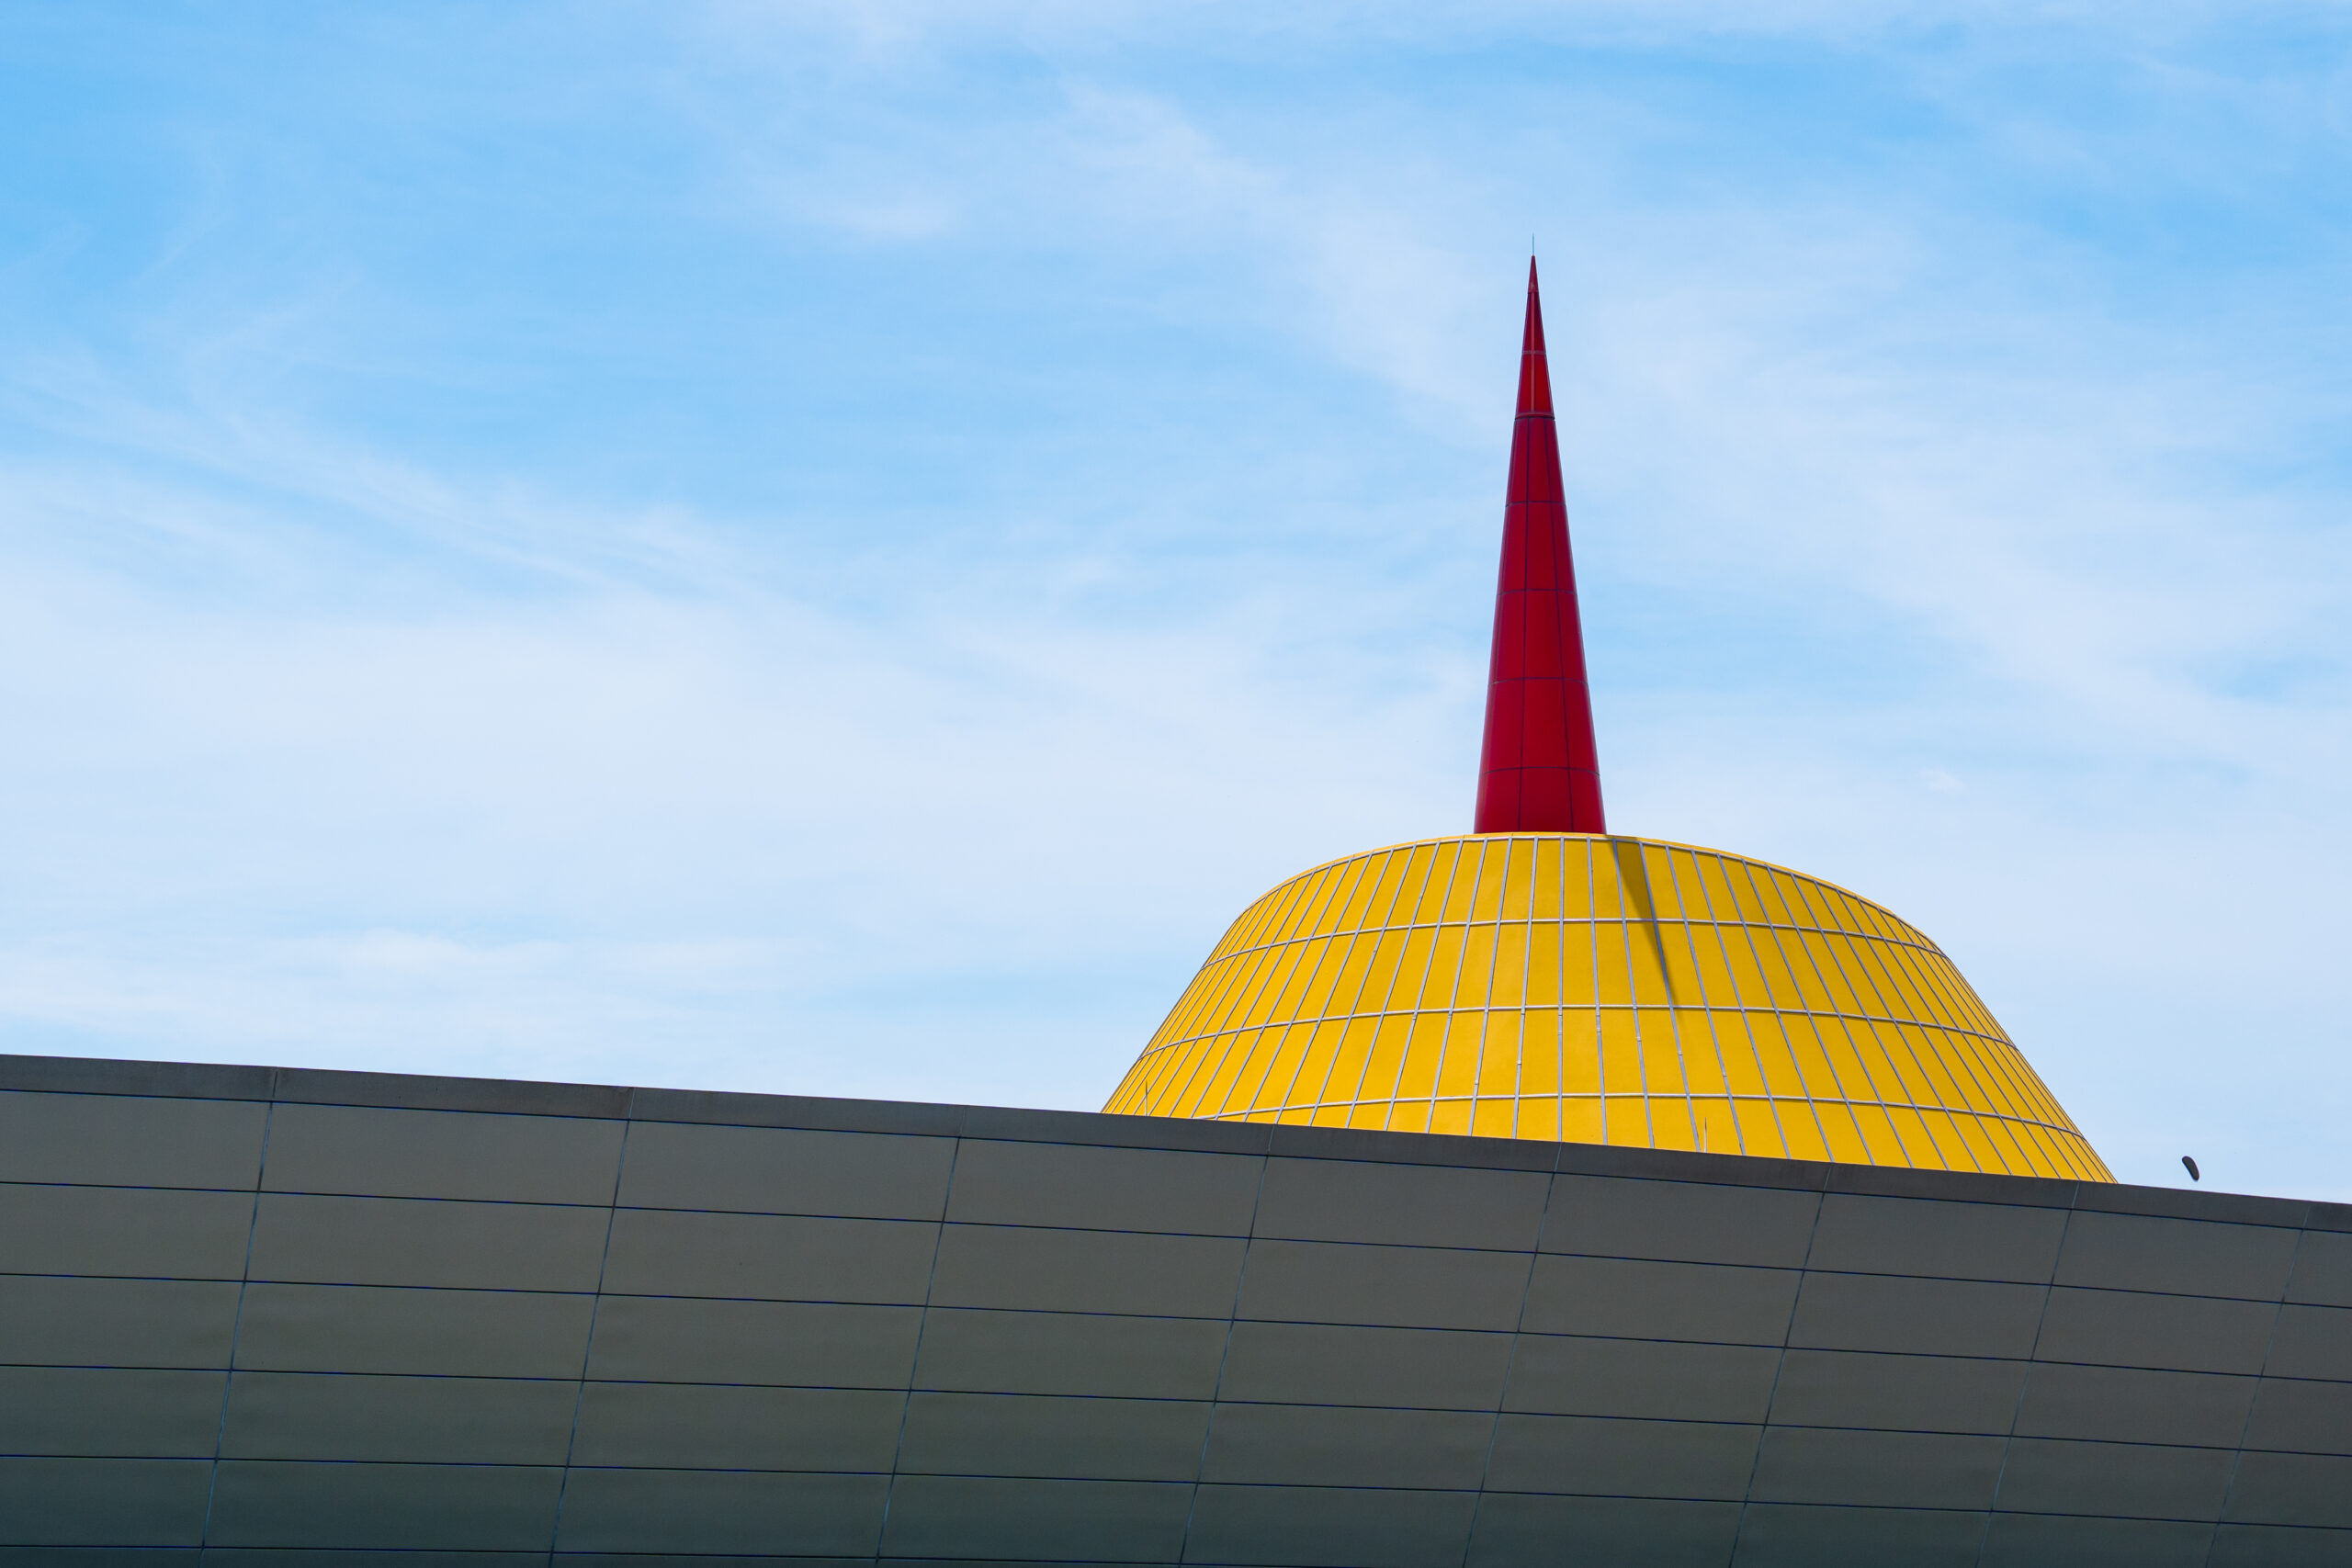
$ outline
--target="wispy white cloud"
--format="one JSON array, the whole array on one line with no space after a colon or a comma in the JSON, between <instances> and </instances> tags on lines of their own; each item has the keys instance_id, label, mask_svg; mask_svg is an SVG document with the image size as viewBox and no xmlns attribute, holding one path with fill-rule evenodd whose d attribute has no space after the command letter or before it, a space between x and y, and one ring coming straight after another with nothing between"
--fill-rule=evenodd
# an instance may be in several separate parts
<instances>
[{"instance_id":1,"label":"wispy white cloud","mask_svg":"<svg viewBox=\"0 0 2352 1568\"><path fill-rule=\"evenodd\" d=\"M1793 863L1889 902L1946 941L2111 1156L2157 1179L2188 1138L2225 1184L2313 1191L2331 1178L2299 1149L2352 1098L2323 982L2342 940L2347 661L2338 258L2301 209L2342 196L2344 68L2254 48L2263 26L2333 38L2320 11L1869 5L1295 8L747 5L606 13L545 61L533 113L594 154L457 97L424 113L489 197L456 220L432 160L370 172L390 217L304 209L317 242L288 258L248 223L273 194L228 152L153 235L139 288L73 297L48 251L19 257L13 299L79 303L0 342L0 721L33 741L0 776L0 1043L1080 1105L1103 1091L1223 923L1266 884L1324 857L1463 823L1525 235L1541 239L1614 815L1622 826ZM614 214L582 241L534 193Z\"/></svg>"}]
</instances>

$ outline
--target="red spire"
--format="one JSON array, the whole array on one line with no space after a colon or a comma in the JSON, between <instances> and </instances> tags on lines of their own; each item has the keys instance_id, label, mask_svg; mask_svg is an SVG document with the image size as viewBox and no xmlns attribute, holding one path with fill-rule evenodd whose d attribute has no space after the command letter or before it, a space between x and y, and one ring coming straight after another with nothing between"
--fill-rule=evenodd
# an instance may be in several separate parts
<instances>
[{"instance_id":1,"label":"red spire","mask_svg":"<svg viewBox=\"0 0 2352 1568\"><path fill-rule=\"evenodd\" d=\"M1596 750L1534 265L1532 261L1490 668L1490 679L1474 832L1524 831L1605 833Z\"/></svg>"}]
</instances>

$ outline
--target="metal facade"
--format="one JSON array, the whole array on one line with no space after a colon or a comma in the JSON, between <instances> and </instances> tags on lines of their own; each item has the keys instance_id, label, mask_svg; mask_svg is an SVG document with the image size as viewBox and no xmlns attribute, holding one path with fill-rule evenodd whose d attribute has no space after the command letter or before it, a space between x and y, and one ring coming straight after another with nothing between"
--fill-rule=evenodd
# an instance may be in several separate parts
<instances>
[{"instance_id":1,"label":"metal facade","mask_svg":"<svg viewBox=\"0 0 2352 1568\"><path fill-rule=\"evenodd\" d=\"M0 1562L317 1564L424 1551L447 1564L760 1558L1500 1568L1507 1564L2339 1564L2352 1560L2352 1209L2060 1180L1309 1127L276 1070L4 1057L0 1057Z\"/></svg>"},{"instance_id":2,"label":"metal facade","mask_svg":"<svg viewBox=\"0 0 2352 1568\"><path fill-rule=\"evenodd\" d=\"M2111 1179L2107 1168L1945 953L1927 936L1883 908L1818 879L1725 852L1623 836L1496 834L1423 840L1356 855L1302 873L1259 899L1234 922L1104 1107L1114 1111L1570 1141L2006 1174Z\"/></svg>"}]
</instances>

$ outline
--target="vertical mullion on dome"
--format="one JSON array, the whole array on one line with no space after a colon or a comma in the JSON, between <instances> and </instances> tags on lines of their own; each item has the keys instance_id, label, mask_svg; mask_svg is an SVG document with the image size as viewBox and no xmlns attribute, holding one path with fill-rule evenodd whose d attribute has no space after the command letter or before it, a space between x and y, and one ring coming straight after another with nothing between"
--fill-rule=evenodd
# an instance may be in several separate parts
<instances>
[{"instance_id":1,"label":"vertical mullion on dome","mask_svg":"<svg viewBox=\"0 0 2352 1568\"><path fill-rule=\"evenodd\" d=\"M1464 1131L1476 1134L1478 1109L1483 1100L1487 1052L1494 1037L1494 979L1500 963L1502 926L1509 903L1511 864L1521 840L1515 834L1499 840L1503 862L1494 909L1494 938L1488 944L1485 960L1486 973L1478 1010L1478 1048L1473 1057L1468 1081L1469 1116ZM1474 900L1467 930L1486 922L1478 920L1478 901ZM1468 944L1465 939L1464 963L1467 964ZM1488 844L1489 855L1495 845Z\"/></svg>"},{"instance_id":2,"label":"vertical mullion on dome","mask_svg":"<svg viewBox=\"0 0 2352 1568\"><path fill-rule=\"evenodd\" d=\"M1760 965L1767 990L1772 989L1775 965L1791 994L1776 1005L1775 1013L1808 1100L1813 1105L1829 1158L1838 1159L1840 1142L1836 1130L1843 1129L1866 1158L1870 1151L1853 1112L1852 1100L1819 1032L1818 1015L1804 996L1784 939L1794 935L1784 897L1765 865L1743 860L1741 868L1767 918L1747 927L1760 961L1768 947L1773 963ZM1801 1027L1810 1034L1817 1065L1810 1071L1796 1032ZM1816 1078L1827 1076L1833 1110L1825 1111Z\"/></svg>"},{"instance_id":3,"label":"vertical mullion on dome","mask_svg":"<svg viewBox=\"0 0 2352 1568\"><path fill-rule=\"evenodd\" d=\"M1598 930L1600 921L1594 848L1601 840L1589 837L1582 841L1586 887L1584 924L1588 927L1586 947L1589 964L1587 992L1592 998L1593 1043L1595 1099L1600 1119L1600 1143L1611 1143L1605 1043L1601 1028Z\"/></svg>"},{"instance_id":4,"label":"vertical mullion on dome","mask_svg":"<svg viewBox=\"0 0 2352 1568\"><path fill-rule=\"evenodd\" d=\"M1272 944L1273 964L1257 977L1245 1004L1247 1047L1228 1075L1221 1066L1219 1076L1225 1091L1214 1114L1246 1117L1254 1105L1255 1091L1271 1073L1288 1034L1279 1016L1321 908L1332 894L1331 868L1326 867L1306 889L1296 908L1284 917L1280 941Z\"/></svg>"},{"instance_id":5,"label":"vertical mullion on dome","mask_svg":"<svg viewBox=\"0 0 2352 1568\"><path fill-rule=\"evenodd\" d=\"M1700 957L1690 903L1679 886L1675 852L1669 851L1667 857L1668 879L1674 886L1684 943L1690 953L1694 984L1698 990L1701 1016L1704 1021L1710 1048L1713 1050L1719 1082L1722 1086L1725 1114L1730 1122L1736 1153L1747 1152L1734 1101L1731 1076L1723 1059L1720 1039L1707 989L1705 972ZM1697 886L1701 907L1713 913L1695 854L1690 854L1691 881ZM1694 1130L1699 1128L1696 1097L1690 1096ZM1689 1090L1688 1056L1685 1053L1685 1088Z\"/></svg>"},{"instance_id":6,"label":"vertical mullion on dome","mask_svg":"<svg viewBox=\"0 0 2352 1568\"><path fill-rule=\"evenodd\" d=\"M1362 1093L1370 1092L1375 1100L1394 1101L1398 1074L1402 1073L1413 1013L1426 978L1431 942L1420 915L1431 896L1430 886L1441 860L1434 852L1419 864L1418 881L1408 877L1410 895L1400 889L1398 907L1390 928L1399 938L1396 958L1377 1009L1382 1027L1399 1038L1395 1066L1384 1089L1368 1077ZM1370 1075L1374 1064L1368 1061L1365 1071ZM1376 1041L1374 1061L1380 1050Z\"/></svg>"},{"instance_id":7,"label":"vertical mullion on dome","mask_svg":"<svg viewBox=\"0 0 2352 1568\"><path fill-rule=\"evenodd\" d=\"M1252 978L1268 960L1272 950L1257 942L1254 938L1281 916L1281 910L1265 908L1279 901L1283 908L1303 895L1306 878L1300 876L1268 894L1241 917L1244 922L1256 918L1250 942L1232 949L1222 964L1226 972L1210 981L1209 994L1201 999L1190 1065L1166 1102L1171 1115L1210 1115L1197 1108L1197 1100L1204 1098L1216 1082L1216 1073L1237 1042L1224 1025L1244 1003ZM1207 965L1178 1004L1181 1010L1207 976Z\"/></svg>"},{"instance_id":8,"label":"vertical mullion on dome","mask_svg":"<svg viewBox=\"0 0 2352 1568\"><path fill-rule=\"evenodd\" d=\"M1858 1129L1863 1121L1860 1106L1868 1102L1885 1125L1901 1158L1892 1162L1917 1168L1921 1163L1905 1143L1899 1124L1887 1112L1887 1107L1899 1102L1890 1100L1872 1071L1871 1055L1883 1053L1873 1034L1867 1049L1857 1040L1845 1009L1838 1009L1838 993L1824 972L1815 945L1817 941L1826 951L1828 929L1811 898L1807 880L1791 873L1780 873L1775 880L1788 883L1782 897L1802 911L1814 927L1815 942L1799 941L1807 963L1835 1011L1832 1016L1870 1089L1870 1101L1854 1100ZM1884 1066L1891 1074L1894 1064L1889 1060ZM1864 1134L1865 1150L1869 1150L1869 1138Z\"/></svg>"},{"instance_id":9,"label":"vertical mullion on dome","mask_svg":"<svg viewBox=\"0 0 2352 1568\"><path fill-rule=\"evenodd\" d=\"M1328 1091L1330 1078L1344 1059L1348 1042L1360 1016L1362 996L1376 968L1379 949L1385 937L1387 915L1394 906L1404 877L1400 875L1390 888L1387 903L1376 911L1372 906L1377 900L1380 883L1387 878L1385 859L1358 923L1356 936L1358 943L1369 943L1364 964L1356 976L1355 983L1344 999L1335 987L1327 1014L1339 1020L1341 1032L1331 1059L1306 1103L1317 1110L1330 1103ZM1367 1040L1364 1051L1365 1063L1369 1061L1372 1044ZM1348 967L1343 964L1340 979L1344 983Z\"/></svg>"},{"instance_id":10,"label":"vertical mullion on dome","mask_svg":"<svg viewBox=\"0 0 2352 1568\"><path fill-rule=\"evenodd\" d=\"M1344 1103L1350 1108L1349 1125L1355 1122L1364 1082L1379 1049L1380 1032L1385 1024L1385 1001L1402 963L1403 938L1394 937L1394 916L1411 881L1412 859L1408 852L1391 887L1387 902L1380 910L1377 924L1372 928L1374 944L1372 956L1359 979L1355 995L1349 1002L1348 1027L1351 1032L1360 1021L1367 1031L1362 1060L1357 1064L1352 1082L1343 1085L1346 1097L1343 1101L1332 1101L1329 1077L1317 1094L1317 1104ZM1368 1010L1363 1004L1375 979L1382 975L1382 953L1394 938L1399 949L1396 964L1390 967L1382 982L1382 996L1374 1000L1381 1004ZM1340 1058L1335 1056L1332 1072L1337 1073Z\"/></svg>"},{"instance_id":11,"label":"vertical mullion on dome","mask_svg":"<svg viewBox=\"0 0 2352 1568\"><path fill-rule=\"evenodd\" d=\"M1801 1158L1797 1141L1791 1137L1773 1069L1767 1065L1756 1014L1772 1015L1775 1034L1782 1033L1771 1005L1761 962L1757 958L1746 910L1741 906L1729 856L1713 852L1713 881L1702 874L1702 891L1724 959L1736 1015L1757 1070L1760 1098L1785 1156ZM1821 1139L1818 1116L1791 1053L1787 1068L1814 1128L1815 1138ZM1766 996L1751 998L1742 979L1742 966L1733 946L1736 942L1747 946L1747 962L1758 987L1766 987ZM1729 911L1716 909L1715 888L1719 887ZM1781 1044L1786 1055L1785 1034Z\"/></svg>"},{"instance_id":12,"label":"vertical mullion on dome","mask_svg":"<svg viewBox=\"0 0 2352 1568\"><path fill-rule=\"evenodd\" d=\"M1453 840L1434 861L1414 919L1415 928L1427 928L1430 935L1421 957L1420 971L1408 999L1412 1005L1406 1020L1404 1043L1400 1048L1397 1075L1390 1099L1389 1125L1395 1124L1398 1109L1405 1104L1405 1084L1413 1068L1417 1035L1421 1019L1428 1014L1429 996L1444 922L1444 912L1453 883L1461 874L1463 840ZM1429 1078L1433 1094L1436 1078L1433 1066ZM1415 1131L1427 1131L1427 1111L1421 1126ZM1442 880L1436 874L1440 864L1444 868Z\"/></svg>"},{"instance_id":13,"label":"vertical mullion on dome","mask_svg":"<svg viewBox=\"0 0 2352 1568\"><path fill-rule=\"evenodd\" d=\"M1279 964L1285 945L1279 941L1255 942L1228 961L1240 966L1221 1008L1210 1016L1211 1028L1203 1032L1204 1045L1193 1070L1170 1103L1181 1108L1191 1100L1195 1109L1182 1113L1212 1117L1220 1115L1230 1096L1233 1079L1227 1077L1227 1066L1252 1028L1250 1010ZM1294 907L1313 897L1313 878L1295 878L1281 908L1268 912L1261 934L1278 936L1288 929ZM1225 1091L1214 1106L1206 1105L1209 1097L1221 1084ZM1231 1063L1236 1078L1246 1066L1247 1051L1241 1060ZM1192 1085L1198 1083L1197 1098Z\"/></svg>"},{"instance_id":14,"label":"vertical mullion on dome","mask_svg":"<svg viewBox=\"0 0 2352 1568\"><path fill-rule=\"evenodd\" d=\"M1681 935L1682 946L1690 966L1690 984L1698 1001L1697 1027L1703 1028L1706 1051L1713 1055L1715 1082L1720 1086L1725 1116L1731 1120L1735 1153L1741 1151L1736 1118L1731 1112L1729 1076L1723 1064L1708 1001L1704 972L1699 961L1697 941L1691 930L1690 906L1684 895L1677 860L1690 852L1667 847L1661 852ZM1692 1047L1686 1035L1684 1016L1689 1007L1671 985L1668 993L1675 1008L1674 1023L1695 1144L1703 1150L1705 1133L1691 1066ZM1698 881L1695 866L1691 867L1691 881Z\"/></svg>"},{"instance_id":15,"label":"vertical mullion on dome","mask_svg":"<svg viewBox=\"0 0 2352 1568\"><path fill-rule=\"evenodd\" d=\"M1561 888L1554 917L1562 929L1554 944L1555 983L1554 1034L1556 1055L1555 1095L1556 1102L1556 1124L1564 1137L1567 1125L1566 1022L1570 993L1566 986L1566 927L1568 917L1566 901L1567 864L1571 844L1577 841L1564 838L1559 841L1556 862Z\"/></svg>"},{"instance_id":16,"label":"vertical mullion on dome","mask_svg":"<svg viewBox=\"0 0 2352 1568\"><path fill-rule=\"evenodd\" d=\"M1716 928L1726 950L1727 969L1764 1089L1764 1097L1786 1151L1792 1156L1798 1153L1781 1110L1783 1096L1773 1089L1773 1074L1766 1066L1751 1009L1770 1014L1797 1089L1797 1097L1812 1122L1814 1137L1825 1152L1830 1145L1810 1084L1797 1061L1770 987L1770 973L1756 952L1755 926L1739 906L1732 857L1718 855L1715 860L1736 920L1732 934L1724 934L1721 921ZM1743 992L1738 964L1730 961L1729 945L1734 939L1747 944L1750 963L1765 995L1751 1000ZM1750 876L1747 861L1737 861L1739 877ZM1749 892L1760 910L1762 902L1751 886Z\"/></svg>"},{"instance_id":17,"label":"vertical mullion on dome","mask_svg":"<svg viewBox=\"0 0 2352 1568\"><path fill-rule=\"evenodd\" d=\"M1361 949L1367 969L1379 939L1377 933L1367 931L1364 919L1386 865L1388 851L1364 857L1364 869L1338 908L1338 919L1348 923L1344 947L1339 947L1341 932L1330 932L1330 940L1339 952L1328 989L1318 971L1304 994L1317 1021L1314 1033L1279 1102L1283 1110L1306 1109L1310 1122L1321 1100L1321 1089L1345 1045L1352 1012L1352 997L1343 1001L1340 995ZM1304 1082L1309 1068L1316 1065L1319 1037L1326 1027L1335 1030L1329 1056L1311 1087ZM1354 989L1361 989L1363 971L1356 972Z\"/></svg>"},{"instance_id":18,"label":"vertical mullion on dome","mask_svg":"<svg viewBox=\"0 0 2352 1568\"><path fill-rule=\"evenodd\" d=\"M1968 1145L1979 1169L1990 1169L1975 1138L1969 1136L1973 1127L1981 1138L1980 1118L1993 1107L1974 1052L1962 1048L1953 1032L1942 1022L1924 1022L1915 1025L1962 1104L1951 1112L1956 1118L1968 1117L1966 1123L1954 1120L1955 1132Z\"/></svg>"},{"instance_id":19,"label":"vertical mullion on dome","mask_svg":"<svg viewBox=\"0 0 2352 1568\"><path fill-rule=\"evenodd\" d=\"M2004 1050L2015 1055L2004 1033L1984 1033L1980 1024L1992 1022L1988 1016L1955 1004L1952 1010L1969 1025L1970 1055L1997 1087L1993 1099L1999 1123L1985 1130L1998 1147L2002 1138L2014 1145L2026 1168L2018 1174L2052 1175L2035 1142L2020 1134L2009 1122L2022 1123L2041 1116L2041 1108L2011 1067ZM1907 950L1903 957L1917 974L1920 984L1948 997L1952 994L1943 976L1952 967L1939 948Z\"/></svg>"},{"instance_id":20,"label":"vertical mullion on dome","mask_svg":"<svg viewBox=\"0 0 2352 1568\"><path fill-rule=\"evenodd\" d=\"M1430 1131L1437 1131L1438 1105L1445 1096L1445 1068L1453 1053L1454 1026L1458 1019L1460 989L1471 946L1479 895L1493 848L1491 840L1480 840L1477 853L1471 857L1470 881L1459 924L1462 935L1454 954L1454 974L1446 997L1445 1023L1440 1034L1439 1055L1433 1067L1430 1099ZM1474 1054L1469 1098L1475 1109L1476 1057ZM1487 956L1489 982L1491 978L1492 949L1490 943ZM1483 1005L1479 1026L1483 1041ZM1461 874L1457 863L1457 883Z\"/></svg>"},{"instance_id":21,"label":"vertical mullion on dome","mask_svg":"<svg viewBox=\"0 0 2352 1568\"><path fill-rule=\"evenodd\" d=\"M1644 1146L1655 1146L1654 1124L1648 1102L1648 1074L1641 1022L1640 997L1633 960L1635 933L1626 911L1626 895L1622 860L1615 851L1623 840L1611 838L1609 860L1615 899L1618 946L1625 969L1626 1012L1633 1042L1634 1081L1638 1091L1631 1097L1641 1104L1643 1119L1639 1140ZM1604 1048L1602 1085L1604 1113L1612 1097L1609 1093ZM1601 923L1596 891L1595 924Z\"/></svg>"},{"instance_id":22,"label":"vertical mullion on dome","mask_svg":"<svg viewBox=\"0 0 2352 1568\"><path fill-rule=\"evenodd\" d=\"M1318 984L1328 969L1335 978L1343 970L1346 953L1352 946L1352 937L1335 931L1333 921L1342 919L1364 870L1363 856L1346 863L1334 879L1330 895L1316 910L1307 942L1315 949L1304 980L1293 993L1287 986L1283 1040L1247 1109L1272 1111L1277 1121L1288 1108L1297 1079L1315 1053L1317 1042L1326 1025L1322 1009L1316 1002ZM1306 1030L1279 1089L1268 1099L1276 1073L1290 1052L1293 1034L1299 1027Z\"/></svg>"},{"instance_id":23,"label":"vertical mullion on dome","mask_svg":"<svg viewBox=\"0 0 2352 1568\"><path fill-rule=\"evenodd\" d=\"M1876 1017L1886 1021L1866 1024L1880 1039L1880 1049L1905 1088L1913 1111L1919 1117L1921 1130L1944 1169L1980 1168L1973 1154L1953 1127L1949 1138L1958 1145L1958 1161L1936 1134L1936 1125L1927 1110L1951 1111L1938 1078L1916 1049L1913 1035L1905 1031L1907 1008L1892 1004L1859 945L1874 939L1843 931L1838 940L1826 943L1831 962L1837 964L1858 1005L1874 1008ZM1910 1060L1918 1083L1915 1086L1903 1075L1901 1062L1883 1036L1886 1030L1894 1031L1894 1042ZM1860 909L1847 907L1848 925L1857 927L1865 924ZM1929 1099L1927 1106L1921 1104L1922 1090Z\"/></svg>"},{"instance_id":24,"label":"vertical mullion on dome","mask_svg":"<svg viewBox=\"0 0 2352 1568\"><path fill-rule=\"evenodd\" d=\"M1531 1010L1526 1002L1526 985L1536 971L1536 879L1543 870L1543 840L1526 840L1526 936L1520 937L1520 1042L1515 1048L1517 1058L1510 1066L1510 1136L1520 1135L1520 1115L1526 1100L1526 1019ZM1556 1094L1560 1082L1555 1079L1553 1089Z\"/></svg>"},{"instance_id":25,"label":"vertical mullion on dome","mask_svg":"<svg viewBox=\"0 0 2352 1568\"><path fill-rule=\"evenodd\" d=\"M1712 854L1713 878L1701 877L1737 1019L1753 1066L1764 1118L1786 1157L1807 1157L1812 1150L1826 1148L1817 1113L1767 997L1749 995L1764 986L1763 969L1754 952L1752 936L1737 897L1727 856ZM1775 1065L1768 1065L1758 1015L1770 1020L1778 1048ZM1776 1061L1786 1059L1785 1078L1795 1086L1791 1107L1783 1108ZM1810 1140L1802 1140L1792 1134L1791 1122L1809 1123ZM1754 976L1752 986L1745 976L1736 943L1746 952L1746 974ZM1718 890L1726 909L1715 908Z\"/></svg>"},{"instance_id":26,"label":"vertical mullion on dome","mask_svg":"<svg viewBox=\"0 0 2352 1568\"><path fill-rule=\"evenodd\" d=\"M1407 917L1401 929L1392 921L1390 929L1404 932L1397 960L1377 1010L1376 1033L1357 1089L1355 1104L1364 1104L1367 1091L1376 1088L1370 1077L1381 1049L1379 1031L1389 1029L1391 1018L1398 1016L1399 988L1408 984L1414 933L1420 926L1419 916L1428 897L1428 886L1439 858L1433 852L1419 866L1419 882L1413 886L1411 903L1405 903L1405 886L1412 883L1411 867L1401 880L1397 902ZM1372 1096L1392 1108L1410 1042L1411 1009L1407 1007L1395 1032L1403 1036L1397 1047L1396 1060L1385 1090ZM1422 976L1406 999L1417 999L1427 975L1428 953L1422 955ZM1386 1126L1389 1111L1384 1111L1379 1125Z\"/></svg>"}]
</instances>

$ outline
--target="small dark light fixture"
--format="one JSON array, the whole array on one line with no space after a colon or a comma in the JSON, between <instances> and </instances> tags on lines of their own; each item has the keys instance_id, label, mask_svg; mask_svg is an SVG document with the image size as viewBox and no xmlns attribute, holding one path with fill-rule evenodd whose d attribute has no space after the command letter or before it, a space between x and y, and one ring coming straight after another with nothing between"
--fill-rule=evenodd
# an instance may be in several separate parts
<instances>
[{"instance_id":1,"label":"small dark light fixture","mask_svg":"<svg viewBox=\"0 0 2352 1568\"><path fill-rule=\"evenodd\" d=\"M2197 1163L2193 1157L2184 1155L2180 1160L2193 1181L2201 1181L2201 1176Z\"/></svg>"}]
</instances>

